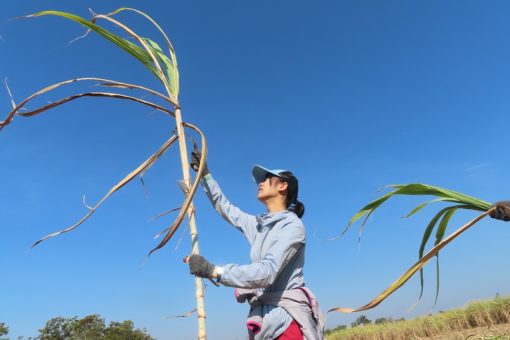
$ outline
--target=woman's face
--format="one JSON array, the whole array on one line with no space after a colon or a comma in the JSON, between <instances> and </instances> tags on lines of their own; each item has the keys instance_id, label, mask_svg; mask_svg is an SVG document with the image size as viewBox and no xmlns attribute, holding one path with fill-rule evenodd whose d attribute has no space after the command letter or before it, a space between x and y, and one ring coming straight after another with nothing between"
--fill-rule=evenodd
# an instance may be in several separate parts
<instances>
[{"instance_id":1,"label":"woman's face","mask_svg":"<svg viewBox=\"0 0 510 340\"><path fill-rule=\"evenodd\" d=\"M274 176L267 176L266 179L258 184L258 191L257 196L258 200L262 202L274 197L277 197L284 194L286 190L288 185L286 182L282 182L278 177Z\"/></svg>"}]
</instances>

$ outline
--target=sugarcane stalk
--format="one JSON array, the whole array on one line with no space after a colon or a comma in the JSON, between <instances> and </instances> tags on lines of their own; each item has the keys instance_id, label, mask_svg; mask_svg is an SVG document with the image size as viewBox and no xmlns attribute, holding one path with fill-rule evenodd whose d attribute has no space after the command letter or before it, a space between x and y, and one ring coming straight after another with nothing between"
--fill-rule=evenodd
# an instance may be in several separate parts
<instances>
[{"instance_id":1,"label":"sugarcane stalk","mask_svg":"<svg viewBox=\"0 0 510 340\"><path fill-rule=\"evenodd\" d=\"M165 88L168 96L142 86L135 85L106 80L102 85L123 88L134 88L147 91L164 99L175 107L176 130L177 130L186 199L180 214L170 228L165 238L150 254L164 246L175 232L186 214L189 220L190 233L192 241L192 254L199 254L198 235L194 215L194 207L192 199L198 185L197 178L191 186L187 149L184 130L184 125L191 128L200 133L203 143L202 164L196 176L201 176L205 164L206 150L205 138L198 128L182 122L181 111L178 103L179 83L179 75L176 56L173 46L162 28L149 16L143 12L135 9L122 7L106 15L96 13L90 21L72 13L51 10L39 12L26 17L37 17L49 15L62 17L80 24L88 29L86 35L91 31L95 31L99 35L116 45L134 57L143 64L161 81ZM148 19L160 32L168 45L168 54L165 54L157 43L147 38L143 38L127 26L112 17L122 11L132 11ZM110 97L131 100L150 106L172 115L171 110L166 110L158 105L136 98L113 93L95 92L88 92L68 97L27 113L27 116L34 115L78 98L87 97ZM202 278L195 278L198 322L198 339L203 340L207 339L205 323L204 290ZM11 122L15 115L21 115L18 111L27 101L38 95L65 84L71 83L78 80L72 80L53 85L33 95L17 106L13 103L13 110L4 121L0 121L0 130ZM99 19L108 21L129 35L130 41L96 24ZM95 78L85 78L80 80L101 79Z\"/></svg>"},{"instance_id":2,"label":"sugarcane stalk","mask_svg":"<svg viewBox=\"0 0 510 340\"><path fill-rule=\"evenodd\" d=\"M183 178L187 191L190 187L190 181L189 162L184 131L182 120L181 110L178 106L175 111L175 115L178 137ZM207 339L206 330L206 316L204 298L204 290L202 278L195 277L196 296L196 300L198 323L198 339L203 340ZM192 243L192 254L199 254L198 234L195 221L194 206L192 201L188 209L187 213L189 221L190 234Z\"/></svg>"}]
</instances>

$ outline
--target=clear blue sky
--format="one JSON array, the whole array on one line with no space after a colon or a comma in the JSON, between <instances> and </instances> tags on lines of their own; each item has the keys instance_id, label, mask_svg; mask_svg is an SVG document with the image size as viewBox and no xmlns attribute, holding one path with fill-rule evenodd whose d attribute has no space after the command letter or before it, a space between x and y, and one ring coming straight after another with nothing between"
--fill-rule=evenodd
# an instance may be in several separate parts
<instances>
[{"instance_id":1,"label":"clear blue sky","mask_svg":"<svg viewBox=\"0 0 510 340\"><path fill-rule=\"evenodd\" d=\"M342 231L350 217L386 184L421 182L452 188L489 201L510 199L508 140L510 101L510 4L505 1L321 1L263 1L251 2L86 1L74 2L26 0L4 2L0 19L0 78L7 78L17 102L51 83L82 76L99 76L156 87L160 86L138 62L95 35L67 44L85 31L76 24L54 16L28 20L9 19L49 8L70 11L89 17L88 7L101 14L126 5L146 11L166 29L176 49L181 75L181 101L184 119L204 129L210 146L209 167L231 201L250 213L262 212L250 174L253 164L292 169L301 181L300 196L307 209L304 220L308 233L305 274L308 285L316 292L324 310L337 306L358 307L373 298L415 261L424 226L437 207L425 209L407 221L400 218L419 201L405 197L391 201L372 217L359 245L355 228L335 242L324 240ZM86 212L81 195L91 204L159 147L175 128L173 120L136 104L100 99L83 99L33 118L18 118L0 133L0 217L0 321L8 323L12 336L34 336L49 318L101 314L108 321L130 319L159 339L196 339L196 318L164 319L194 309L194 283L181 259L190 252L189 233L180 231L166 247L143 262L148 251L157 244L153 236L171 222L171 217L153 222L150 217L179 205L183 197L176 185L181 173L177 150L172 150L145 175L147 196L139 181L133 182L106 202L91 219L73 232L48 241L31 250L30 245L40 237L74 223ZM373 320L379 317L407 318L463 305L468 301L510 294L510 225L488 219L467 232L441 253L442 285L438 306L434 307L435 265L427 266L425 294L417 309L407 312L418 296L419 281L417 277L377 308L364 314ZM248 262L249 247L241 235L217 216L200 190L196 201L202 253L216 264ZM231 288L206 288L209 339L243 339L247 306L236 304ZM351 323L358 315L328 314L328 327ZM91 88L87 85L40 98L39 104ZM450 232L475 215L461 212L452 221ZM1 117L11 108L6 90L0 91ZM119 17L143 32L144 23L128 14Z\"/></svg>"}]
</instances>

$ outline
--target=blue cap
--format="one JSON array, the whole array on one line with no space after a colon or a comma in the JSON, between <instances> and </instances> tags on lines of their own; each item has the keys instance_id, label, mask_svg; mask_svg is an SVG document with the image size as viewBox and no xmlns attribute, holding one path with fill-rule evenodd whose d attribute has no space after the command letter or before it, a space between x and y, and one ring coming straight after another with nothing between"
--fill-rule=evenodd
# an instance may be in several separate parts
<instances>
[{"instance_id":1,"label":"blue cap","mask_svg":"<svg viewBox=\"0 0 510 340\"><path fill-rule=\"evenodd\" d=\"M253 178L257 184L263 182L266 178L268 174L279 177L282 177L279 175L283 172L288 171L286 170L281 169L271 170L267 169L259 165L255 165L252 170L252 174Z\"/></svg>"}]
</instances>

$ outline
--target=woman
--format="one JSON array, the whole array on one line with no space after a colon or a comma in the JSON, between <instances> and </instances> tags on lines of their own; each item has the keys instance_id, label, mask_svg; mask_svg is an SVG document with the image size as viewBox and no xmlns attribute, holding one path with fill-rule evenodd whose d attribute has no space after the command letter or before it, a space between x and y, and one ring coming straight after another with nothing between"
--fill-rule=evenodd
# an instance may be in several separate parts
<instances>
[{"instance_id":1,"label":"woman","mask_svg":"<svg viewBox=\"0 0 510 340\"><path fill-rule=\"evenodd\" d=\"M245 213L229 202L207 169L201 181L207 195L218 213L227 221L243 233L251 246L251 264L243 265L231 264L224 266L215 266L199 255L191 255L188 259L191 273L200 277L217 279L223 285L237 288L236 295L238 302L249 302L250 308L247 324L250 339L305 339L309 340L323 339L323 323L318 304L310 290L306 288L303 273L305 242L305 228L300 218L304 213L304 206L298 199L298 180L291 172L284 170L272 170L256 165L253 169L252 174L258 186L257 199L267 207L267 213L256 216ZM194 150L191 165L194 170L198 169L200 155Z\"/></svg>"}]
</instances>

